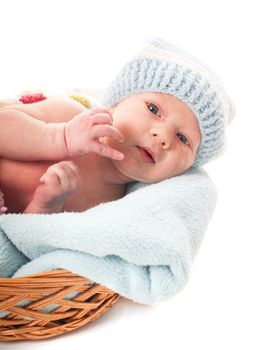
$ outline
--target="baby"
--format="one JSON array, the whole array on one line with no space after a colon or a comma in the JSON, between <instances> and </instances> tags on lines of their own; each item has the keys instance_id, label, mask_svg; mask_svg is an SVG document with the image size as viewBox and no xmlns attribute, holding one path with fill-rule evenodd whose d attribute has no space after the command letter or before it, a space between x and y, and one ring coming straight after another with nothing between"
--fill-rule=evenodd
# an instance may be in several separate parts
<instances>
[{"instance_id":1,"label":"baby","mask_svg":"<svg viewBox=\"0 0 263 350\"><path fill-rule=\"evenodd\" d=\"M68 98L53 98L31 104L9 106L0 108L0 184L5 197L5 205L11 213L53 213L63 211L83 211L100 203L119 199L125 195L126 184L135 181L147 183L155 183L183 173L192 166L200 166L217 157L223 149L225 129L233 114L230 102L218 79L201 63L187 53L178 49L168 42L161 39L152 39L146 43L136 56L125 65L122 70L106 91L101 107L88 110L78 102ZM5 210L3 196L0 195L0 209Z\"/></svg>"}]
</instances>

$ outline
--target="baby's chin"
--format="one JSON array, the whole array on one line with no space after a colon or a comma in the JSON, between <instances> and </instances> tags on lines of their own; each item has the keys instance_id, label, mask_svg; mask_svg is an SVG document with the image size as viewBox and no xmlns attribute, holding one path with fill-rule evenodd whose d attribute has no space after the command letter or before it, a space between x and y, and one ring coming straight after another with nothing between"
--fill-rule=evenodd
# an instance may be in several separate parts
<instances>
[{"instance_id":1,"label":"baby's chin","mask_svg":"<svg viewBox=\"0 0 263 350\"><path fill-rule=\"evenodd\" d=\"M149 169L148 172L145 168L135 167L137 166L132 166L132 164L125 164L121 162L115 161L117 163L116 166L121 173L127 178L128 182L132 182L136 181L144 183L149 184L159 183L160 182L180 175L187 171L190 167L190 166L186 169L182 169L182 168L172 171L166 172L168 173L164 174L164 170L160 171L160 169Z\"/></svg>"},{"instance_id":2,"label":"baby's chin","mask_svg":"<svg viewBox=\"0 0 263 350\"><path fill-rule=\"evenodd\" d=\"M123 162L126 160L122 159L124 160L116 160L112 159L111 161L115 168L118 172L123 182L128 183L132 182L137 181L134 176L133 171L125 166Z\"/></svg>"},{"instance_id":3,"label":"baby's chin","mask_svg":"<svg viewBox=\"0 0 263 350\"><path fill-rule=\"evenodd\" d=\"M126 183L134 182L136 181L148 184L150 184L157 183L165 179L161 176L156 176L156 174L150 174L150 172L146 173L145 169L141 169L131 164L125 164L124 161L119 161L113 160L114 165L122 175L122 176L127 182Z\"/></svg>"}]
</instances>

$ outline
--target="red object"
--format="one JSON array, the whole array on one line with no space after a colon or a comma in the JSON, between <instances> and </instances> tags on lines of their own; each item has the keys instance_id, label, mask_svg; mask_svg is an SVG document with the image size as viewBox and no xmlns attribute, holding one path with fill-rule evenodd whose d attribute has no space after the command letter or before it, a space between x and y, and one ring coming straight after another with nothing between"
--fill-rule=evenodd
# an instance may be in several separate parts
<instances>
[{"instance_id":1,"label":"red object","mask_svg":"<svg viewBox=\"0 0 263 350\"><path fill-rule=\"evenodd\" d=\"M21 96L19 100L21 102L25 104L37 102L47 99L46 98L42 93L36 93L34 94L30 94Z\"/></svg>"}]
</instances>

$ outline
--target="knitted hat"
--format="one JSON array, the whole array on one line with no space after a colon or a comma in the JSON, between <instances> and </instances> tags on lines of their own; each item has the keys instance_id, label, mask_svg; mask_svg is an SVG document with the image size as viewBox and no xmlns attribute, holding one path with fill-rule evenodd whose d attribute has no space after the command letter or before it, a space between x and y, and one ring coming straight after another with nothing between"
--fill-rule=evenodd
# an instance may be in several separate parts
<instances>
[{"instance_id":1,"label":"knitted hat","mask_svg":"<svg viewBox=\"0 0 263 350\"><path fill-rule=\"evenodd\" d=\"M116 78L105 91L102 103L106 108L110 108L125 98L135 93L150 92L161 92L171 94L175 96L186 104L192 111L195 115L198 121L201 135L201 140L193 166L200 166L217 157L222 153L225 143L225 129L229 122L233 119L234 113L233 107L225 91L217 77L203 64L190 54L174 46L170 43L160 38L153 38L145 43L141 50L126 64Z\"/></svg>"}]
</instances>

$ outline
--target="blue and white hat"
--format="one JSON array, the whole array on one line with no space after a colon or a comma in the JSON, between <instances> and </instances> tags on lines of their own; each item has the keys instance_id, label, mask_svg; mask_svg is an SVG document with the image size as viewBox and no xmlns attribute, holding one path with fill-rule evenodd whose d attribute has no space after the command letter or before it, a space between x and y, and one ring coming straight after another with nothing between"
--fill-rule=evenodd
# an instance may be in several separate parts
<instances>
[{"instance_id":1,"label":"blue and white hat","mask_svg":"<svg viewBox=\"0 0 263 350\"><path fill-rule=\"evenodd\" d=\"M220 81L204 64L188 53L176 47L169 42L159 38L153 38L145 43L141 50L128 62L106 90L103 98L102 105L109 109L125 98L135 93L150 92L160 92L172 94L185 103L193 112L198 120L201 136L201 140L193 166L200 166L217 157L223 152L225 144L225 129L234 116L234 109Z\"/></svg>"}]
</instances>

